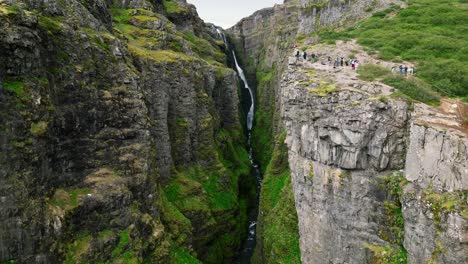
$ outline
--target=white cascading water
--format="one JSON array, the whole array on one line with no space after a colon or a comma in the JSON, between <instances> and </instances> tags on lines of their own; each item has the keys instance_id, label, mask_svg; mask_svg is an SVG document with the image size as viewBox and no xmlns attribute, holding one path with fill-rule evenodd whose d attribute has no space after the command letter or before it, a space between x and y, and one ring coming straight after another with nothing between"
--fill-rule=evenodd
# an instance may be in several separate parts
<instances>
[{"instance_id":1,"label":"white cascading water","mask_svg":"<svg viewBox=\"0 0 468 264\"><path fill-rule=\"evenodd\" d=\"M247 116L247 127L249 131L251 131L253 126L254 115L255 105L254 98L252 90L249 85L247 81L246 77L242 69L238 64L235 52L233 51L232 51L235 62L236 67L239 75L241 79L244 83L245 87L249 91L251 99L251 106Z\"/></svg>"},{"instance_id":2,"label":"white cascading water","mask_svg":"<svg viewBox=\"0 0 468 264\"><path fill-rule=\"evenodd\" d=\"M221 40L223 40L224 43L227 48L227 40L225 35L224 32L223 32L218 28L216 28L217 33Z\"/></svg>"},{"instance_id":3,"label":"white cascading water","mask_svg":"<svg viewBox=\"0 0 468 264\"><path fill-rule=\"evenodd\" d=\"M248 138L249 154L249 158L252 164L253 168L253 174L256 178L256 189L257 193L256 202L257 203L256 212L249 217L249 221L248 234L246 239L244 242L242 247L233 263L238 264L246 264L250 263L251 255L252 257L256 244L256 230L258 215L259 194L260 194L262 179L262 175L259 166L255 163L253 155L252 142L252 135L251 131L253 126L255 106L254 96L252 90L249 85L243 70L239 65L234 51L232 51L237 71L239 76L244 83L245 87L249 91L251 100L251 105L247 117ZM217 33L219 38L223 41L227 50L229 50L229 46L225 34L219 28L215 27Z\"/></svg>"}]
</instances>

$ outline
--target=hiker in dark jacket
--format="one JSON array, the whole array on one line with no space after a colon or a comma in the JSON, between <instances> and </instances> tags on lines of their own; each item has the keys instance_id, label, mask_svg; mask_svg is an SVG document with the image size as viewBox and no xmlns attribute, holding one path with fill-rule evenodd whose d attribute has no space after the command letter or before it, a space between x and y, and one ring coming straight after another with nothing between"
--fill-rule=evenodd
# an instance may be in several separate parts
<instances>
[{"instance_id":1,"label":"hiker in dark jacket","mask_svg":"<svg viewBox=\"0 0 468 264\"><path fill-rule=\"evenodd\" d=\"M303 56L304 60L307 60L307 54L305 50Z\"/></svg>"},{"instance_id":2,"label":"hiker in dark jacket","mask_svg":"<svg viewBox=\"0 0 468 264\"><path fill-rule=\"evenodd\" d=\"M345 58L341 57L341 61L340 62L342 68L344 65L344 59Z\"/></svg>"},{"instance_id":3,"label":"hiker in dark jacket","mask_svg":"<svg viewBox=\"0 0 468 264\"><path fill-rule=\"evenodd\" d=\"M300 52L298 51L297 50L296 57L298 58L300 56Z\"/></svg>"}]
</instances>

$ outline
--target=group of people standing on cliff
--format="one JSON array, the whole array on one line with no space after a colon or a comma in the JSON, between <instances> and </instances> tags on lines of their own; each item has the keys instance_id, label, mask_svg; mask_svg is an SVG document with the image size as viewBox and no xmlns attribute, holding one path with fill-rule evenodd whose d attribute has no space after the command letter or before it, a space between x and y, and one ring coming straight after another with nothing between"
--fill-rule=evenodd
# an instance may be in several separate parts
<instances>
[{"instance_id":1,"label":"group of people standing on cliff","mask_svg":"<svg viewBox=\"0 0 468 264\"><path fill-rule=\"evenodd\" d=\"M357 69L359 65L359 61L356 59L351 59L347 60L343 57L337 57L334 61L334 63L331 56L328 56L328 63L331 67L332 61L333 63L333 68L335 68L347 66L351 66L353 70L357 70ZM295 56L297 58L301 58L301 57L305 60L307 60L308 56L307 52L305 51L301 54L299 50L297 50ZM312 62L315 62L318 57L315 53L312 53L310 57L311 57ZM323 62L322 63L323 65L327 65Z\"/></svg>"},{"instance_id":2,"label":"group of people standing on cliff","mask_svg":"<svg viewBox=\"0 0 468 264\"><path fill-rule=\"evenodd\" d=\"M351 59L347 60L343 57L336 57L335 61L334 59L333 67L334 69L339 67L350 66L351 66L353 70L357 70L357 69L359 65L359 61L356 59ZM331 67L332 61L332 57L330 56L328 56L328 63Z\"/></svg>"},{"instance_id":3,"label":"group of people standing on cliff","mask_svg":"<svg viewBox=\"0 0 468 264\"><path fill-rule=\"evenodd\" d=\"M391 71L393 72L391 73L395 73L397 72L402 75L414 75L414 67L409 67L406 65L399 65L399 67L392 67Z\"/></svg>"}]
</instances>

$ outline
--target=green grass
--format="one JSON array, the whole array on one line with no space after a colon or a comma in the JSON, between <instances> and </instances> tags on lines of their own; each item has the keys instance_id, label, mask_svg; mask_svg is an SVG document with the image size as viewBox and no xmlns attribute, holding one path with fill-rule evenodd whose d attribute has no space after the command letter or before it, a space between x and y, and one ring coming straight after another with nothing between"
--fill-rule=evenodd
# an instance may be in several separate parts
<instances>
[{"instance_id":1,"label":"green grass","mask_svg":"<svg viewBox=\"0 0 468 264\"><path fill-rule=\"evenodd\" d=\"M48 32L48 33L53 35L59 33L62 27L62 23L61 22L63 18L64 17L55 17L39 16L38 20L40 27Z\"/></svg>"},{"instance_id":2,"label":"green grass","mask_svg":"<svg viewBox=\"0 0 468 264\"><path fill-rule=\"evenodd\" d=\"M78 206L80 198L90 193L92 193L92 189L86 188L83 188L79 189L75 189L71 190L59 189L55 192L53 197L51 198L50 203L51 205L59 207L65 210L70 210Z\"/></svg>"},{"instance_id":3,"label":"green grass","mask_svg":"<svg viewBox=\"0 0 468 264\"><path fill-rule=\"evenodd\" d=\"M358 23L354 26L339 32L326 31L320 33L321 40L332 43L338 39L347 39L356 38L360 44L370 49L377 50L381 59L388 60L406 60L418 63L416 70L417 76L426 82L429 88L445 96L468 98L468 67L466 62L468 58L468 36L466 28L468 21L468 9L460 6L457 0L408 0L408 8L401 10L394 16L389 15L399 10L396 6L389 9L375 14L370 18Z\"/></svg>"},{"instance_id":4,"label":"green grass","mask_svg":"<svg viewBox=\"0 0 468 264\"><path fill-rule=\"evenodd\" d=\"M189 253L186 249L179 247L175 247L171 249L170 255L171 263L178 264L201 264L201 262Z\"/></svg>"},{"instance_id":5,"label":"green grass","mask_svg":"<svg viewBox=\"0 0 468 264\"><path fill-rule=\"evenodd\" d=\"M385 245L377 244L366 244L363 246L373 252L372 263L391 264L400 264L407 263L407 252L403 245L404 233L404 220L402 212L401 196L402 196L404 187L408 182L402 173L394 173L392 174L381 178L380 186L387 194L387 199L384 203L385 222L381 230L379 230L379 237L389 243Z\"/></svg>"},{"instance_id":6,"label":"green grass","mask_svg":"<svg viewBox=\"0 0 468 264\"><path fill-rule=\"evenodd\" d=\"M19 81L5 81L3 84L4 89L13 93L18 97L20 98L24 96L24 88L25 84L23 82Z\"/></svg>"},{"instance_id":7,"label":"green grass","mask_svg":"<svg viewBox=\"0 0 468 264\"><path fill-rule=\"evenodd\" d=\"M177 3L171 0L163 0L163 4L167 13L170 15L177 15L185 13L188 11L186 8L181 6Z\"/></svg>"},{"instance_id":8,"label":"green grass","mask_svg":"<svg viewBox=\"0 0 468 264\"><path fill-rule=\"evenodd\" d=\"M315 94L320 97L325 97L332 93L339 91L339 89L337 88L332 84L325 82L321 81L318 88L310 88L309 90L310 92Z\"/></svg>"},{"instance_id":9,"label":"green grass","mask_svg":"<svg viewBox=\"0 0 468 264\"><path fill-rule=\"evenodd\" d=\"M440 96L435 92L431 89L430 85L425 82L415 78L406 79L403 77L394 75L396 76L389 76L383 80L384 83L393 87L397 89L404 94L415 100L423 102L430 105L438 105L440 100Z\"/></svg>"},{"instance_id":10,"label":"green grass","mask_svg":"<svg viewBox=\"0 0 468 264\"><path fill-rule=\"evenodd\" d=\"M365 64L361 66L360 66L357 72L359 73L359 78L363 80L370 81L380 80L384 77L388 77L391 73L389 70L384 67L378 65L372 64Z\"/></svg>"},{"instance_id":11,"label":"green grass","mask_svg":"<svg viewBox=\"0 0 468 264\"><path fill-rule=\"evenodd\" d=\"M240 141L243 137L240 131L233 129L229 131L222 129L216 133L214 145L207 146L203 151L211 153L216 158L213 162L204 166L196 165L186 168L178 168L178 172L163 188L164 197L162 197L162 220L169 228L172 239L177 247L183 247L188 239L193 239L191 221L195 218L197 224L194 228L215 229L223 225L227 230L223 231L223 235L216 238L206 249L210 253L206 260L210 263L218 263L227 257L231 257L241 243L243 234L246 229L248 207L245 196L250 195L248 190L240 191L240 186L245 185L244 181L250 176L250 163L248 153ZM174 122L178 127L187 127L187 120L182 118L176 118ZM184 258L188 256L177 250L171 258ZM196 237L197 240L202 241L202 237ZM184 136L181 134L174 137ZM255 193L251 196L255 197Z\"/></svg>"},{"instance_id":12,"label":"green grass","mask_svg":"<svg viewBox=\"0 0 468 264\"><path fill-rule=\"evenodd\" d=\"M442 193L432 190L425 190L424 194L422 198L425 203L430 205L430 208L434 216L434 221L439 230L447 214L456 212L460 214L463 218L468 218L468 206L466 202L468 195L468 191L461 191L450 193Z\"/></svg>"},{"instance_id":13,"label":"green grass","mask_svg":"<svg viewBox=\"0 0 468 264\"><path fill-rule=\"evenodd\" d=\"M276 145L272 155L272 158L265 172L261 195L260 208L264 216L258 227L258 236L262 241L263 248L262 251L266 253L265 256L260 257L256 251L255 259L259 262L265 261L267 263L300 263L299 235L298 230L298 222L290 176L290 172L288 162L287 148L284 142L286 134L284 132L276 138Z\"/></svg>"},{"instance_id":14,"label":"green grass","mask_svg":"<svg viewBox=\"0 0 468 264\"><path fill-rule=\"evenodd\" d=\"M271 159L271 156L273 152L273 136L272 121L275 117L273 92L270 90L276 77L277 73L275 68L263 68L260 66L256 72L256 78L258 83L257 88L258 96L257 94L258 102L255 114L255 123L252 134L255 153L255 157L260 165L262 171L264 173ZM258 64L261 65L262 61Z\"/></svg>"},{"instance_id":15,"label":"green grass","mask_svg":"<svg viewBox=\"0 0 468 264\"><path fill-rule=\"evenodd\" d=\"M39 121L39 122L31 124L31 126L30 130L31 134L37 137L43 136L47 131L48 129L48 123L44 121Z\"/></svg>"},{"instance_id":16,"label":"green grass","mask_svg":"<svg viewBox=\"0 0 468 264\"><path fill-rule=\"evenodd\" d=\"M130 12L131 14L131 9L113 8L111 10L112 17L114 22L121 23L128 23L131 17Z\"/></svg>"},{"instance_id":17,"label":"green grass","mask_svg":"<svg viewBox=\"0 0 468 264\"><path fill-rule=\"evenodd\" d=\"M407 264L407 250L402 247L393 247L389 245L385 246L374 244L366 244L363 246L373 252L373 257L371 263L380 264Z\"/></svg>"},{"instance_id":18,"label":"green grass","mask_svg":"<svg viewBox=\"0 0 468 264\"><path fill-rule=\"evenodd\" d=\"M93 237L86 232L82 233L78 234L75 240L67 246L67 249L64 262L65 264L69 264L82 263L82 261L81 256L86 253L90 246L91 241Z\"/></svg>"},{"instance_id":19,"label":"green grass","mask_svg":"<svg viewBox=\"0 0 468 264\"><path fill-rule=\"evenodd\" d=\"M430 105L438 105L441 97L438 93L434 91L430 85L425 81L420 79L411 77L407 78L398 74L393 74L387 69L381 66L373 64L363 64L358 71L360 79L368 81L380 81L395 88L399 90L399 92L405 95L412 100L420 101Z\"/></svg>"}]
</instances>

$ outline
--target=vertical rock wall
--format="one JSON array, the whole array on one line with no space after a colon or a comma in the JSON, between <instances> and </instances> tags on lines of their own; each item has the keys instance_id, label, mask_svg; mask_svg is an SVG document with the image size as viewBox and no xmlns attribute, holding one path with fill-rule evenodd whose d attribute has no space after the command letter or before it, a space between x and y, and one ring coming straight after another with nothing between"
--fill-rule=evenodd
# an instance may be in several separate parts
<instances>
[{"instance_id":1,"label":"vertical rock wall","mask_svg":"<svg viewBox=\"0 0 468 264\"><path fill-rule=\"evenodd\" d=\"M239 183L249 172L249 162L241 126L237 74L228 68L223 44L216 40L215 36L197 15L194 8L183 1L172 2L162 1L12 1L0 1L0 222L0 262L13 261L17 263L102 262L178 262L181 258L195 260L195 255L211 264L231 258L239 246L245 226L246 205L241 209L238 202L240 198ZM196 198L196 208L184 206L194 202L179 196L178 190L193 186L190 198ZM202 175L187 175L195 165L204 168ZM226 196L216 195L224 191Z\"/></svg>"}]
</instances>

